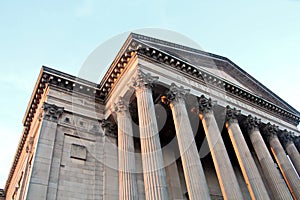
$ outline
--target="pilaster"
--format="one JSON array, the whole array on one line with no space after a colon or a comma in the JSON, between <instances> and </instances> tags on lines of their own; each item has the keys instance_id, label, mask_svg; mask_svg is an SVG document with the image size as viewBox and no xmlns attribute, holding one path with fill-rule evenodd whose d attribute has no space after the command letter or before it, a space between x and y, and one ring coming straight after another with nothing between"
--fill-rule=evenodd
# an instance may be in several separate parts
<instances>
[{"instance_id":1,"label":"pilaster","mask_svg":"<svg viewBox=\"0 0 300 200\"><path fill-rule=\"evenodd\" d=\"M33 166L29 183L29 185L26 199L35 199L39 200L43 199L47 199L47 192L52 192L51 189L52 185L49 185L50 173L51 167L53 156L56 135L57 133L57 126L58 120L62 114L64 109L63 107L59 107L53 104L49 104L45 102L42 107L43 111L43 118L39 132L38 137L34 158L32 166Z\"/></svg>"}]
</instances>

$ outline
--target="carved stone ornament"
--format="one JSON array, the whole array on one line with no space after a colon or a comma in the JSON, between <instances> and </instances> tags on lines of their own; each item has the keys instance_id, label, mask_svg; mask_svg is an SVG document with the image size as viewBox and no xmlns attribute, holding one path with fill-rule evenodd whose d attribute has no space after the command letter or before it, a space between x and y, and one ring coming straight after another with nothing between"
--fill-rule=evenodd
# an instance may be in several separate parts
<instances>
[{"instance_id":1,"label":"carved stone ornament","mask_svg":"<svg viewBox=\"0 0 300 200\"><path fill-rule=\"evenodd\" d=\"M277 126L274 124L269 123L265 126L264 131L264 133L268 141L269 141L273 138L277 137L278 132L279 130L278 126Z\"/></svg>"},{"instance_id":2,"label":"carved stone ornament","mask_svg":"<svg viewBox=\"0 0 300 200\"><path fill-rule=\"evenodd\" d=\"M214 106L215 104L216 106L217 101L210 99L212 98L207 98L203 95L201 95L199 99L199 112L203 114L207 113L212 111L212 109Z\"/></svg>"},{"instance_id":3,"label":"carved stone ornament","mask_svg":"<svg viewBox=\"0 0 300 200\"><path fill-rule=\"evenodd\" d=\"M119 98L115 104L114 102L114 106L113 104L111 111L112 109L112 112L123 112L128 111L128 103L124 101L126 100L123 99L123 97L119 97Z\"/></svg>"},{"instance_id":4,"label":"carved stone ornament","mask_svg":"<svg viewBox=\"0 0 300 200\"><path fill-rule=\"evenodd\" d=\"M226 121L229 123L237 123L238 121L238 117L240 116L241 112L242 111L235 109L237 108L232 108L229 106L227 106L226 109Z\"/></svg>"},{"instance_id":5,"label":"carved stone ornament","mask_svg":"<svg viewBox=\"0 0 300 200\"><path fill-rule=\"evenodd\" d=\"M158 77L153 76L152 77L150 73L145 73L140 70L139 69L137 75L132 78L131 88L132 86L135 89L141 89L154 86L153 85L153 83L157 82L158 78Z\"/></svg>"},{"instance_id":6,"label":"carved stone ornament","mask_svg":"<svg viewBox=\"0 0 300 200\"><path fill-rule=\"evenodd\" d=\"M102 127L106 136L117 137L117 128L116 124L112 124L109 120L105 119L101 120L100 121L101 127Z\"/></svg>"},{"instance_id":7,"label":"carved stone ornament","mask_svg":"<svg viewBox=\"0 0 300 200\"><path fill-rule=\"evenodd\" d=\"M282 132L278 134L278 136L281 142L282 142L285 147L289 145L287 144L293 143L293 140L295 136L294 135L292 132L287 132L289 131L286 130L282 131Z\"/></svg>"},{"instance_id":8,"label":"carved stone ornament","mask_svg":"<svg viewBox=\"0 0 300 200\"><path fill-rule=\"evenodd\" d=\"M293 140L294 143L298 151L300 152L300 136L295 136Z\"/></svg>"},{"instance_id":9,"label":"carved stone ornament","mask_svg":"<svg viewBox=\"0 0 300 200\"><path fill-rule=\"evenodd\" d=\"M166 96L164 96L161 98L163 103L168 104L172 102L172 101L176 101L185 100L186 97L190 90L188 89L184 89L183 86L178 87L175 83L172 83L170 87L168 93L167 91Z\"/></svg>"},{"instance_id":10,"label":"carved stone ornament","mask_svg":"<svg viewBox=\"0 0 300 200\"><path fill-rule=\"evenodd\" d=\"M261 123L261 119L259 119L256 117L254 117L250 115L249 114L244 123L247 128L249 133L252 133L253 130L258 130Z\"/></svg>"},{"instance_id":11,"label":"carved stone ornament","mask_svg":"<svg viewBox=\"0 0 300 200\"><path fill-rule=\"evenodd\" d=\"M43 118L50 121L57 122L59 118L62 114L64 110L64 108L63 107L59 107L53 104L50 104L45 102L42 107L44 112L43 114Z\"/></svg>"}]
</instances>

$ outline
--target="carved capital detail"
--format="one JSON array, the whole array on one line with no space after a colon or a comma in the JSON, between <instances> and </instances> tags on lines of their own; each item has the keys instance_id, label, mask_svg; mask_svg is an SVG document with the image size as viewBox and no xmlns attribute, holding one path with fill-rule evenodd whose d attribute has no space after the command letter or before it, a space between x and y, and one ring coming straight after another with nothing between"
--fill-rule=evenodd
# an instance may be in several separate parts
<instances>
[{"instance_id":1,"label":"carved capital detail","mask_svg":"<svg viewBox=\"0 0 300 200\"><path fill-rule=\"evenodd\" d=\"M210 112L212 112L212 107L213 109L214 105L216 105L217 101L212 100L211 98L207 98L203 95L201 95L201 97L199 99L199 113L204 114Z\"/></svg>"},{"instance_id":2,"label":"carved capital detail","mask_svg":"<svg viewBox=\"0 0 300 200\"><path fill-rule=\"evenodd\" d=\"M169 89L169 90L166 95L162 97L162 102L168 104L174 101L184 101L186 97L190 90L188 89L184 89L184 87L182 86L178 86L174 83L172 83Z\"/></svg>"},{"instance_id":3,"label":"carved capital detail","mask_svg":"<svg viewBox=\"0 0 300 200\"><path fill-rule=\"evenodd\" d=\"M117 128L116 124L112 124L109 120L103 119L104 120L100 120L101 127L103 128L104 132L105 135L108 136L113 137L117 137Z\"/></svg>"},{"instance_id":4,"label":"carved capital detail","mask_svg":"<svg viewBox=\"0 0 300 200\"><path fill-rule=\"evenodd\" d=\"M119 98L116 103L115 102L112 108L113 113L114 112L118 112L121 113L129 111L128 107L128 103L124 101L126 100L123 99L123 97L119 97Z\"/></svg>"},{"instance_id":5,"label":"carved capital detail","mask_svg":"<svg viewBox=\"0 0 300 200\"><path fill-rule=\"evenodd\" d=\"M156 83L159 77L153 76L152 77L150 73L145 73L140 70L138 70L137 74L132 79L131 87L132 87L137 90L138 89L143 89L154 86L153 85L153 83Z\"/></svg>"},{"instance_id":6,"label":"carved capital detail","mask_svg":"<svg viewBox=\"0 0 300 200\"><path fill-rule=\"evenodd\" d=\"M256 117L254 117L250 115L249 114L245 121L245 124L247 128L249 133L252 133L253 130L258 130L261 123L261 119L259 119Z\"/></svg>"},{"instance_id":7,"label":"carved capital detail","mask_svg":"<svg viewBox=\"0 0 300 200\"><path fill-rule=\"evenodd\" d=\"M278 136L280 140L283 144L285 147L292 143L293 143L294 137L295 137L293 133L291 132L287 132L289 131L286 130L282 131L282 132L278 134Z\"/></svg>"},{"instance_id":8,"label":"carved capital detail","mask_svg":"<svg viewBox=\"0 0 300 200\"><path fill-rule=\"evenodd\" d=\"M295 145L299 152L300 152L300 136L295 136L293 139L293 141Z\"/></svg>"},{"instance_id":9,"label":"carved capital detail","mask_svg":"<svg viewBox=\"0 0 300 200\"><path fill-rule=\"evenodd\" d=\"M62 114L64 110L64 108L63 107L59 107L53 104L51 104L44 102L44 103L42 107L43 111L44 111L43 115L43 119L55 122L58 122L58 120Z\"/></svg>"},{"instance_id":10,"label":"carved capital detail","mask_svg":"<svg viewBox=\"0 0 300 200\"><path fill-rule=\"evenodd\" d=\"M269 123L265 126L264 131L265 135L268 141L269 141L273 138L276 138L279 130L278 126L277 126L274 124Z\"/></svg>"},{"instance_id":11,"label":"carved capital detail","mask_svg":"<svg viewBox=\"0 0 300 200\"><path fill-rule=\"evenodd\" d=\"M238 123L238 117L240 116L241 112L242 111L235 109L237 108L232 108L229 106L227 106L226 109L226 121L229 123Z\"/></svg>"}]
</instances>

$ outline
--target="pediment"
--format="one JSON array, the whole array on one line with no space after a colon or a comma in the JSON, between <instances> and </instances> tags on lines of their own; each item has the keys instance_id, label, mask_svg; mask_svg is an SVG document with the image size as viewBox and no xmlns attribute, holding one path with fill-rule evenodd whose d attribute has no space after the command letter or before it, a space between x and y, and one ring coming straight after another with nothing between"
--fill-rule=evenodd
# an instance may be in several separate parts
<instances>
[{"instance_id":1,"label":"pediment","mask_svg":"<svg viewBox=\"0 0 300 200\"><path fill-rule=\"evenodd\" d=\"M137 34L131 33L127 39L105 75L102 79L99 85L99 98L104 101L108 98L111 91L113 91L113 87L118 80L118 77L122 76L122 72L126 67L128 62L133 58L139 57L155 63L160 63L175 70L179 73L185 74L194 78L199 79L199 81L210 85L218 90L224 90L231 95L252 105L254 104L259 107L292 124L298 125L300 118L300 113L295 109L238 66L230 60L228 58L173 43Z\"/></svg>"},{"instance_id":2,"label":"pediment","mask_svg":"<svg viewBox=\"0 0 300 200\"><path fill-rule=\"evenodd\" d=\"M222 56L217 55L200 50L176 44L169 42L143 36L134 34L134 38L142 43L166 53L185 61L198 68L202 70L207 71L243 89L250 92L255 95L268 101L284 109L299 115L299 112L270 90L249 74L233 62L227 58Z\"/></svg>"}]
</instances>

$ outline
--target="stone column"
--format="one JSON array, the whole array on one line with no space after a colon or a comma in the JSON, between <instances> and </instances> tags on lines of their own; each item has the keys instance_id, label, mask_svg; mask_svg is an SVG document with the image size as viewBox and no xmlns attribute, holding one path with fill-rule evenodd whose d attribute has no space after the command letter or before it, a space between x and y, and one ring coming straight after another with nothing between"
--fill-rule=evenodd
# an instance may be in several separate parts
<instances>
[{"instance_id":1,"label":"stone column","mask_svg":"<svg viewBox=\"0 0 300 200\"><path fill-rule=\"evenodd\" d=\"M285 149L291 160L299 176L300 174L300 155L293 141L293 140L295 136L290 132L287 132L286 130L282 132L279 137L281 139L282 143L285 148Z\"/></svg>"},{"instance_id":2,"label":"stone column","mask_svg":"<svg viewBox=\"0 0 300 200\"><path fill-rule=\"evenodd\" d=\"M118 133L118 155L119 177L119 200L134 200L138 199L137 185L136 178L134 147L133 136L132 123L130 114L128 109L128 105L124 101L121 97L114 105L113 110L117 115Z\"/></svg>"},{"instance_id":3,"label":"stone column","mask_svg":"<svg viewBox=\"0 0 300 200\"><path fill-rule=\"evenodd\" d=\"M225 146L219 129L216 120L214 116L212 107L214 103L210 98L208 99L202 95L199 101L199 116L202 122L211 153L218 179L222 192L224 199L236 199L238 200L243 199L242 193L240 188L232 166Z\"/></svg>"},{"instance_id":4,"label":"stone column","mask_svg":"<svg viewBox=\"0 0 300 200\"><path fill-rule=\"evenodd\" d=\"M265 128L265 133L271 148L271 150L274 156L282 174L295 200L296 199L300 199L300 181L297 174L287 156L279 140L277 135L278 131L278 127L269 123L268 123Z\"/></svg>"},{"instance_id":5,"label":"stone column","mask_svg":"<svg viewBox=\"0 0 300 200\"><path fill-rule=\"evenodd\" d=\"M260 119L258 119L249 115L245 122L251 142L253 146L257 156L268 185L270 186L271 191L273 195L277 199L287 200L292 198L290 193L285 183L278 170L277 169L276 165L272 158L264 141L262 136L259 131Z\"/></svg>"},{"instance_id":6,"label":"stone column","mask_svg":"<svg viewBox=\"0 0 300 200\"><path fill-rule=\"evenodd\" d=\"M47 193L52 190L53 185L49 185L50 173L51 168L50 167L52 162L53 156L54 147L56 135L57 127L58 120L62 114L64 109L63 107L59 107L53 104L50 104L45 102L42 107L43 111L43 118L39 132L38 136L37 144L33 161L32 168L31 176L29 182L26 199L38 200L47 199Z\"/></svg>"},{"instance_id":7,"label":"stone column","mask_svg":"<svg viewBox=\"0 0 300 200\"><path fill-rule=\"evenodd\" d=\"M206 199L210 199L210 196L205 176L195 142L192 127L191 127L185 103L185 97L189 90L184 89L182 86L178 88L173 82L168 93L165 100L167 100L169 104L172 111L176 132L178 143L180 153L183 167L184 175L189 197L191 200Z\"/></svg>"},{"instance_id":8,"label":"stone column","mask_svg":"<svg viewBox=\"0 0 300 200\"><path fill-rule=\"evenodd\" d=\"M295 136L293 140L294 143L299 153L300 151L300 136Z\"/></svg>"},{"instance_id":9,"label":"stone column","mask_svg":"<svg viewBox=\"0 0 300 200\"><path fill-rule=\"evenodd\" d=\"M240 111L233 108L233 109L228 106L227 105L226 121L227 119L226 125L230 138L240 166L247 186L252 199L260 199L264 200L269 199L269 197L265 187L254 160L251 154L238 123L237 117L240 115Z\"/></svg>"},{"instance_id":10,"label":"stone column","mask_svg":"<svg viewBox=\"0 0 300 200\"><path fill-rule=\"evenodd\" d=\"M137 100L138 110L139 123L140 135L141 146L142 160L144 180L145 192L146 200L150 200L154 199L158 200L165 199L169 199L168 190L166 180L166 173L164 167L164 163L159 136L158 128L157 124L151 87L153 82L157 80L157 77L153 77L149 74L146 74L139 70L137 74L133 79L132 87L135 88L135 92Z\"/></svg>"}]
</instances>

